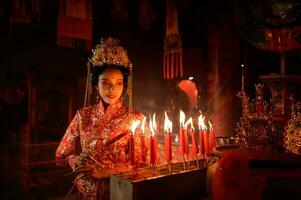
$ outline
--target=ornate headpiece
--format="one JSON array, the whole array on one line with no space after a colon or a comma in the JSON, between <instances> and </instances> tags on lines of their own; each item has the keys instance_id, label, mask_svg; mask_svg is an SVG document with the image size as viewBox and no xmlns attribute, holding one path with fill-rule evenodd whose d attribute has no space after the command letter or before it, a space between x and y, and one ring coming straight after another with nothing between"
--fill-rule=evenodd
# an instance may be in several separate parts
<instances>
[{"instance_id":1,"label":"ornate headpiece","mask_svg":"<svg viewBox=\"0 0 301 200\"><path fill-rule=\"evenodd\" d=\"M101 39L100 43L96 45L96 49L92 49L93 56L88 60L94 65L92 66L101 66L105 64L113 65L117 65L126 68L130 70L132 69L132 64L128 57L127 51L121 46L119 41L110 37L106 39Z\"/></svg>"}]
</instances>

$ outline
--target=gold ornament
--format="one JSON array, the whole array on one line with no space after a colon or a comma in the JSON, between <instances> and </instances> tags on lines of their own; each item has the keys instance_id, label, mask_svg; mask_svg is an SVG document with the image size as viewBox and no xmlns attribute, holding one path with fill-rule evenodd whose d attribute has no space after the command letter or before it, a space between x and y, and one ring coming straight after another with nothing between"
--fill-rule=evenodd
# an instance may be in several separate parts
<instances>
[{"instance_id":1,"label":"gold ornament","mask_svg":"<svg viewBox=\"0 0 301 200\"><path fill-rule=\"evenodd\" d=\"M96 49L92 49L93 56L88 60L93 64L93 67L98 66L96 67L100 67L105 64L112 65L117 65L126 68L130 70L132 69L132 65L131 61L130 61L126 50L121 46L119 41L110 37L106 39L101 39L100 43L96 45Z\"/></svg>"},{"instance_id":2,"label":"gold ornament","mask_svg":"<svg viewBox=\"0 0 301 200\"><path fill-rule=\"evenodd\" d=\"M241 98L242 104L242 116L237 124L237 130L236 128L237 135L239 139L239 143L242 148L257 148L262 149L269 145L274 134L274 124L272 116L273 104L270 100L270 102L265 101L263 97L263 84L255 84L256 94L256 98L251 100L244 92L240 92L236 95Z\"/></svg>"},{"instance_id":3,"label":"gold ornament","mask_svg":"<svg viewBox=\"0 0 301 200\"><path fill-rule=\"evenodd\" d=\"M288 122L288 124L285 133L285 139L284 147L290 152L299 155L301 154L301 103L299 102L292 104L291 109L292 109L291 118Z\"/></svg>"}]
</instances>

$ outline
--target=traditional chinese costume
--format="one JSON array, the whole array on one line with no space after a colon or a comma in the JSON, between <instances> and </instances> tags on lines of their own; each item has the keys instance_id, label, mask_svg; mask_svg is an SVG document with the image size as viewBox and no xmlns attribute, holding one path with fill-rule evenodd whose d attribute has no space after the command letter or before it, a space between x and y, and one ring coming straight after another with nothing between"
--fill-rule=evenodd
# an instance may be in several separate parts
<instances>
[{"instance_id":1,"label":"traditional chinese costume","mask_svg":"<svg viewBox=\"0 0 301 200\"><path fill-rule=\"evenodd\" d=\"M131 166L129 160L129 131L133 121L136 120L142 120L143 115L129 110L129 109L122 105L121 101L112 104L105 110L101 101L99 104L86 107L78 110L74 118L70 124L57 149L56 154L56 160L58 165L68 164L75 170L83 156L91 156L107 171L112 174L130 170ZM78 174L75 183L79 191L80 191L83 199L109 199L109 177L99 180L89 177L84 177L80 178ZM135 134L136 152L135 159L138 165L141 153L139 137L138 134Z\"/></svg>"}]
</instances>

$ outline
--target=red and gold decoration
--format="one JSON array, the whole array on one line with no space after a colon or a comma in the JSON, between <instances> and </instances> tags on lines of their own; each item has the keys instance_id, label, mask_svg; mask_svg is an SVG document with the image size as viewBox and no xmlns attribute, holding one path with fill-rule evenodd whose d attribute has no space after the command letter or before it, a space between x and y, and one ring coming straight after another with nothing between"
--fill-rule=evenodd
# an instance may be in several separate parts
<instances>
[{"instance_id":1,"label":"red and gold decoration","mask_svg":"<svg viewBox=\"0 0 301 200\"><path fill-rule=\"evenodd\" d=\"M301 108L301 103L299 102L292 104L291 109L292 109L291 118L288 122L287 129L286 127L285 134L285 140L284 147L290 152L294 154L300 155L301 153L301 112L300 114Z\"/></svg>"},{"instance_id":2,"label":"red and gold decoration","mask_svg":"<svg viewBox=\"0 0 301 200\"><path fill-rule=\"evenodd\" d=\"M89 60L95 67L100 67L104 65L105 64L113 65L117 65L128 69L131 70L132 66L132 64L129 58L126 50L121 46L119 41L110 37L106 39L101 39L100 43L96 45L95 49L92 50L93 55L92 56Z\"/></svg>"},{"instance_id":3,"label":"red and gold decoration","mask_svg":"<svg viewBox=\"0 0 301 200\"><path fill-rule=\"evenodd\" d=\"M164 47L163 68L163 75L164 79L169 80L170 80L183 77L183 60L182 55L183 57L182 48L182 43L181 36L179 32L178 23L178 19L179 1L177 0L167 0L166 9L166 31L164 43Z\"/></svg>"},{"instance_id":4,"label":"red and gold decoration","mask_svg":"<svg viewBox=\"0 0 301 200\"><path fill-rule=\"evenodd\" d=\"M266 148L270 145L273 138L275 132L274 127L275 129L272 113L273 106L272 102L268 102L264 100L263 84L255 84L256 91L256 95L255 99L251 100L244 92L239 92L237 97L240 97L242 102L242 116L239 123L237 124L238 128L236 130L238 134L239 142L242 148L247 148L259 150Z\"/></svg>"}]
</instances>

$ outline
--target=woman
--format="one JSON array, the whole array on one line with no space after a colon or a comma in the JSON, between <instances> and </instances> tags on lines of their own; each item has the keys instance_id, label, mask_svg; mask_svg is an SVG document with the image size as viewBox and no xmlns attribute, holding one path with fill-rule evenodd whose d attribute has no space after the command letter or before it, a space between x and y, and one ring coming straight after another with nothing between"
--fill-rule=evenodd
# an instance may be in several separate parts
<instances>
[{"instance_id":1,"label":"woman","mask_svg":"<svg viewBox=\"0 0 301 200\"><path fill-rule=\"evenodd\" d=\"M93 56L89 61L93 64L91 81L92 85L96 86L100 99L98 104L86 107L78 110L74 118L70 124L57 149L56 156L57 165L69 164L75 173L78 173L75 183L80 192L82 199L109 199L109 175L112 174L130 170L131 166L129 163L128 148L129 130L134 120L141 120L143 116L130 110L122 104L122 98L126 91L128 78L131 70L131 63L124 48L120 46L118 41L111 38L109 38L100 42L93 51ZM135 137L136 147L140 147L138 137ZM137 164L139 157L137 154L135 158Z\"/></svg>"}]
</instances>

